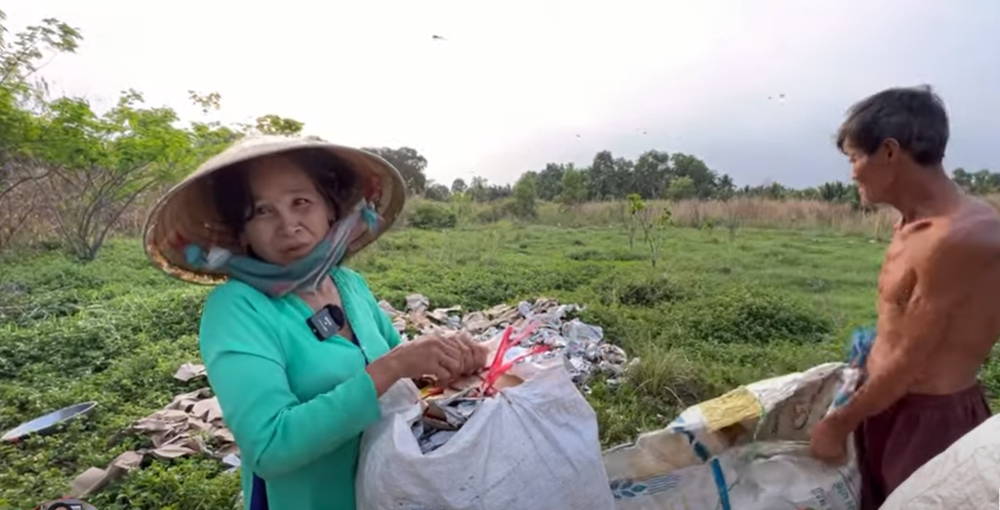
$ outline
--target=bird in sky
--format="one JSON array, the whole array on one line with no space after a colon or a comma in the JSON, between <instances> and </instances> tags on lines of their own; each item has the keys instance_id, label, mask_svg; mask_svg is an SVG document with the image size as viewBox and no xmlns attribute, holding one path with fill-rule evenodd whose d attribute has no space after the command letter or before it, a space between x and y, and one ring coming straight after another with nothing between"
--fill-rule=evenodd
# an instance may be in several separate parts
<instances>
[{"instance_id":1,"label":"bird in sky","mask_svg":"<svg viewBox=\"0 0 1000 510\"><path fill-rule=\"evenodd\" d=\"M432 39L435 40L448 40L444 37L439 35L432 35Z\"/></svg>"}]
</instances>

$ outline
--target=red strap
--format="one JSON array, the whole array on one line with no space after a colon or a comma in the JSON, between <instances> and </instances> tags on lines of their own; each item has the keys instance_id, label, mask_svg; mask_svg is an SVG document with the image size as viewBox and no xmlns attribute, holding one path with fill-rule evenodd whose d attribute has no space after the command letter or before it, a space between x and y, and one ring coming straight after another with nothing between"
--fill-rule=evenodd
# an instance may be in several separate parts
<instances>
[{"instance_id":1,"label":"red strap","mask_svg":"<svg viewBox=\"0 0 1000 510\"><path fill-rule=\"evenodd\" d=\"M545 345L537 345L533 347L526 353L521 355L507 363L503 363L503 358L511 346L519 344L531 334L538 325L534 322L530 322L524 327L516 338L512 338L513 327L509 326L505 329L493 361L480 387L480 393L484 395L492 394L493 390L493 386L500 377L512 368L515 363L526 357L549 350L549 346Z\"/></svg>"},{"instance_id":2,"label":"red strap","mask_svg":"<svg viewBox=\"0 0 1000 510\"><path fill-rule=\"evenodd\" d=\"M510 340L513 329L510 325L504 331L500 341L494 358L487 372L487 376L495 371L499 367L506 352L510 346Z\"/></svg>"},{"instance_id":3,"label":"red strap","mask_svg":"<svg viewBox=\"0 0 1000 510\"><path fill-rule=\"evenodd\" d=\"M494 393L494 385L499 378L510 370L516 364L520 361L531 356L550 351L551 349L550 345L540 344L532 347L525 353L518 356L512 360L504 364L485 381L485 389L484 394L488 396Z\"/></svg>"}]
</instances>

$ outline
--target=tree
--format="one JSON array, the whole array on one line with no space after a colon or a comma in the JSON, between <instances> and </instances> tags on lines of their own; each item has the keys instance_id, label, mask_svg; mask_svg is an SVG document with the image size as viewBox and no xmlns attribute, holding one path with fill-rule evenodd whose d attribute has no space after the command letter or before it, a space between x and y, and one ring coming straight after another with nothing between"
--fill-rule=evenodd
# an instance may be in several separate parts
<instances>
[{"instance_id":1,"label":"tree","mask_svg":"<svg viewBox=\"0 0 1000 510\"><path fill-rule=\"evenodd\" d=\"M467 191L470 197L473 202L483 202L487 201L487 195L488 191L487 186L487 179L477 176L472 178L471 183Z\"/></svg>"},{"instance_id":2,"label":"tree","mask_svg":"<svg viewBox=\"0 0 1000 510\"><path fill-rule=\"evenodd\" d=\"M722 200L728 200L735 194L735 186L731 177L724 173L719 179L716 196Z\"/></svg>"},{"instance_id":3,"label":"tree","mask_svg":"<svg viewBox=\"0 0 1000 510\"><path fill-rule=\"evenodd\" d=\"M849 188L845 183L837 181L835 182L828 182L820 185L817 191L820 199L828 202L843 203L848 202L850 197Z\"/></svg>"},{"instance_id":4,"label":"tree","mask_svg":"<svg viewBox=\"0 0 1000 510\"><path fill-rule=\"evenodd\" d=\"M414 149L409 147L403 147L396 149L384 147L380 148L364 148L363 150L377 154L391 164L399 171L406 186L409 194L423 194L426 188L427 179L424 173L427 165L427 160Z\"/></svg>"},{"instance_id":5,"label":"tree","mask_svg":"<svg viewBox=\"0 0 1000 510\"><path fill-rule=\"evenodd\" d=\"M238 130L212 122L195 122L188 128L177 127L178 117L172 108L147 106L141 93L129 90L122 93L116 105L104 114L95 113L87 100L80 98L59 98L47 103L37 119L41 127L34 153L52 175L45 181L47 194L53 198L50 208L57 230L71 253L85 261L94 259L108 235L124 212L147 191L176 182L208 157L220 151L249 131L290 134L301 133L303 123L274 115L261 116L255 128ZM220 97L216 92L203 96L190 92L192 100L203 108L203 112L219 109Z\"/></svg>"},{"instance_id":6,"label":"tree","mask_svg":"<svg viewBox=\"0 0 1000 510\"><path fill-rule=\"evenodd\" d=\"M968 193L978 195L983 195L1000 191L1000 174L992 172L987 169L983 169L974 173L970 173L962 168L956 168L952 174L952 181Z\"/></svg>"},{"instance_id":7,"label":"tree","mask_svg":"<svg viewBox=\"0 0 1000 510\"><path fill-rule=\"evenodd\" d=\"M572 165L568 165L564 170L563 176L561 180L561 193L558 200L565 205L572 205L579 204L587 200L588 196L588 192L586 180L584 173L576 169Z\"/></svg>"},{"instance_id":8,"label":"tree","mask_svg":"<svg viewBox=\"0 0 1000 510\"><path fill-rule=\"evenodd\" d=\"M794 197L806 200L822 200L821 192L819 188L814 187L804 188L806 189L797 190Z\"/></svg>"},{"instance_id":9,"label":"tree","mask_svg":"<svg viewBox=\"0 0 1000 510\"><path fill-rule=\"evenodd\" d=\"M203 114L207 114L211 111L216 111L221 109L221 96L218 92L214 91L203 95L193 90L188 90L189 99L197 106L199 106Z\"/></svg>"},{"instance_id":10,"label":"tree","mask_svg":"<svg viewBox=\"0 0 1000 510\"><path fill-rule=\"evenodd\" d=\"M485 190L485 201L489 202L492 201L500 200L511 197L513 194L513 190L511 184L503 185L489 184Z\"/></svg>"},{"instance_id":11,"label":"tree","mask_svg":"<svg viewBox=\"0 0 1000 510\"><path fill-rule=\"evenodd\" d=\"M671 224L671 213L668 209L657 214L649 207L644 202L639 194L633 193L626 197L628 208L633 224L630 231L630 249L634 236L634 224L637 222L643 233L643 238L649 252L651 266L655 268L662 247L666 238L665 227Z\"/></svg>"},{"instance_id":12,"label":"tree","mask_svg":"<svg viewBox=\"0 0 1000 510\"><path fill-rule=\"evenodd\" d=\"M672 179L667 190L667 197L674 200L682 200L696 197L698 193L694 180L688 176L680 176Z\"/></svg>"},{"instance_id":13,"label":"tree","mask_svg":"<svg viewBox=\"0 0 1000 510\"><path fill-rule=\"evenodd\" d=\"M552 163L548 163L543 171L538 173L538 178L536 183L538 198L551 201L555 199L561 192L561 181L565 171L563 165Z\"/></svg>"},{"instance_id":14,"label":"tree","mask_svg":"<svg viewBox=\"0 0 1000 510\"><path fill-rule=\"evenodd\" d=\"M289 118L285 118L272 114L267 114L257 118L254 126L252 130L256 132L264 134L287 135L291 135L300 134L305 126L302 122Z\"/></svg>"},{"instance_id":15,"label":"tree","mask_svg":"<svg viewBox=\"0 0 1000 510\"><path fill-rule=\"evenodd\" d=\"M253 124L237 123L238 130L227 129L227 134L240 136L247 134L292 135L301 135L305 124L294 119L282 117L274 114L268 114L257 117ZM213 111L221 110L221 95L217 92L210 92L204 95L192 90L188 90L189 99L202 110L203 115ZM215 128L221 127L220 122L215 121L203 124L203 125ZM319 139L319 137L312 136L307 138Z\"/></svg>"},{"instance_id":16,"label":"tree","mask_svg":"<svg viewBox=\"0 0 1000 510\"><path fill-rule=\"evenodd\" d=\"M33 185L48 175L44 166L39 164L33 152L41 130L34 114L46 91L46 82L34 76L41 62L50 60L61 53L74 53L81 38L79 30L56 19L46 17L40 25L32 25L12 37L0 23L0 250L6 249L25 224L36 213L41 203L27 192ZM0 22L7 17L0 10Z\"/></svg>"},{"instance_id":17,"label":"tree","mask_svg":"<svg viewBox=\"0 0 1000 510\"><path fill-rule=\"evenodd\" d=\"M727 175L720 176L709 168L705 162L692 155L680 153L670 154L664 151L650 150L641 154L637 160L633 161L626 158L616 157L609 151L600 151L594 157L590 166L582 170L588 198L599 200L622 200L631 194L637 194L644 199L653 199L666 196L672 180L678 178L686 178L692 182L695 190L693 194L684 191L686 197L706 199L727 199L737 194L732 179ZM548 163L538 175L537 186L539 199L547 200L558 199L563 193L562 178L571 164ZM688 181L681 181L684 187Z\"/></svg>"},{"instance_id":18,"label":"tree","mask_svg":"<svg viewBox=\"0 0 1000 510\"><path fill-rule=\"evenodd\" d=\"M457 194L464 193L468 188L464 180L460 178L456 178L453 182L451 188L451 194Z\"/></svg>"},{"instance_id":19,"label":"tree","mask_svg":"<svg viewBox=\"0 0 1000 510\"><path fill-rule=\"evenodd\" d=\"M424 197L429 200L441 202L447 202L451 195L451 193L448 187L442 184L432 183L426 190L424 193Z\"/></svg>"},{"instance_id":20,"label":"tree","mask_svg":"<svg viewBox=\"0 0 1000 510\"><path fill-rule=\"evenodd\" d=\"M46 181L49 195L60 199L51 203L51 211L57 222L57 228L70 251L81 260L93 260L111 229L126 209L143 193L158 183L175 179L197 162L198 152L192 150L191 132L173 126L178 119L173 109L162 107L145 107L142 95L135 90L122 92L117 105L102 115L95 114L85 99L63 98L52 101L39 120L43 125L36 152L54 176Z\"/></svg>"},{"instance_id":21,"label":"tree","mask_svg":"<svg viewBox=\"0 0 1000 510\"><path fill-rule=\"evenodd\" d=\"M639 194L642 198L647 199L657 198L663 196L671 170L670 165L670 156L667 152L651 150L640 155L634 166L633 185L630 192Z\"/></svg>"},{"instance_id":22,"label":"tree","mask_svg":"<svg viewBox=\"0 0 1000 510\"><path fill-rule=\"evenodd\" d=\"M694 186L696 197L704 199L712 197L716 191L717 181L717 176L704 162L695 156L681 153L676 153L671 156L672 170L673 178L686 177L690 178Z\"/></svg>"},{"instance_id":23,"label":"tree","mask_svg":"<svg viewBox=\"0 0 1000 510\"><path fill-rule=\"evenodd\" d=\"M782 200L786 198L790 195L790 190L779 183L775 182L771 182L765 186L765 196L772 200Z\"/></svg>"},{"instance_id":24,"label":"tree","mask_svg":"<svg viewBox=\"0 0 1000 510\"><path fill-rule=\"evenodd\" d=\"M44 92L47 87L44 80L30 81L38 68L37 64L45 58L47 52L58 53L75 53L82 36L78 29L53 18L45 18L40 25L33 25L16 34L12 41L8 41L8 33L3 25L0 25L0 87L17 95L22 100L37 98L39 93ZM0 22L6 19L5 13L0 10Z\"/></svg>"},{"instance_id":25,"label":"tree","mask_svg":"<svg viewBox=\"0 0 1000 510\"><path fill-rule=\"evenodd\" d=\"M514 199L514 212L518 217L527 218L534 218L537 214L536 206L537 194L537 186L538 174L534 172L525 172L516 183L513 189Z\"/></svg>"},{"instance_id":26,"label":"tree","mask_svg":"<svg viewBox=\"0 0 1000 510\"><path fill-rule=\"evenodd\" d=\"M983 169L972 175L972 193L982 195L993 193L1000 191L1000 174L994 173L986 169Z\"/></svg>"},{"instance_id":27,"label":"tree","mask_svg":"<svg viewBox=\"0 0 1000 510\"><path fill-rule=\"evenodd\" d=\"M219 121L209 121L205 122L192 122L190 127L192 138L192 149L199 156L204 158L219 152L227 146L243 136L248 132L248 126L244 125L236 129L224 126ZM221 110L221 95L217 92L212 92L202 95L194 91L189 90L189 99L202 110L202 113L206 115L213 111Z\"/></svg>"},{"instance_id":28,"label":"tree","mask_svg":"<svg viewBox=\"0 0 1000 510\"><path fill-rule=\"evenodd\" d=\"M50 53L74 52L81 37L78 30L51 17L11 38L0 24L0 248L4 247L23 220L40 209L48 214L36 216L56 230L70 252L82 260L92 260L123 213L147 192L175 182L198 164L248 133L301 134L302 122L272 114L258 116L253 125L223 126L217 121L195 122L186 127L179 126L176 112L172 108L147 106L140 92L131 89L123 92L115 105L104 113L94 111L86 98L72 97L50 98L44 80L32 80L41 61L50 59ZM201 94L188 90L189 97L206 114L220 108L221 96L216 92Z\"/></svg>"},{"instance_id":29,"label":"tree","mask_svg":"<svg viewBox=\"0 0 1000 510\"><path fill-rule=\"evenodd\" d=\"M754 186L747 185L737 189L731 176L717 173L696 156L679 152L671 154L658 150L649 150L640 154L636 161L614 157L609 150L596 153L590 166L578 169L571 163L547 163L543 170L525 172L534 176L536 200L554 200L566 206L580 203L586 200L609 200L624 201L627 210L628 195L637 194L643 201L661 198L711 200L728 200L736 196L751 197L770 200L799 199L851 204L853 210L873 210L871 205L862 205L856 185L852 183L832 182L802 189L794 189L772 181ZM453 192L464 188L470 201L482 203L495 201L517 195L516 187L489 184L484 178L475 177L466 190L464 180L456 179L452 186ZM971 194L1000 193L1000 174L984 169L973 174L957 167L951 176L954 182ZM627 211L623 209L621 218L627 221Z\"/></svg>"},{"instance_id":30,"label":"tree","mask_svg":"<svg viewBox=\"0 0 1000 510\"><path fill-rule=\"evenodd\" d=\"M615 174L615 161L613 156L610 151L602 151L596 154L590 167L587 172L587 179L592 196L600 200L606 200L620 195L620 192Z\"/></svg>"}]
</instances>

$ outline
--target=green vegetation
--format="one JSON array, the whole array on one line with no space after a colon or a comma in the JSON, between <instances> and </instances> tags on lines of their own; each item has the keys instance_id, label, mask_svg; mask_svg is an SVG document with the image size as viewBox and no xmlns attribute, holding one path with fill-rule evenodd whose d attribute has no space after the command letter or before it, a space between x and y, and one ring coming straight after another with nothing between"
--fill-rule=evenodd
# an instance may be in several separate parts
<instances>
[{"instance_id":1,"label":"green vegetation","mask_svg":"<svg viewBox=\"0 0 1000 510\"><path fill-rule=\"evenodd\" d=\"M680 409L743 383L843 358L842 345L853 328L873 323L875 282L883 245L861 238L814 232L744 231L733 240L724 232L668 227L661 258L654 271L640 245L629 251L626 231L619 229L560 229L538 226L519 229L503 223L488 229L402 230L388 235L350 264L367 276L376 293L401 308L408 293L421 292L436 306L459 304L470 310L544 295L588 306L583 318L604 327L607 335L640 360L620 387L595 384L590 399L598 413L605 446L627 441L641 431L659 428ZM131 422L167 404L173 395L205 385L204 379L181 384L171 376L182 362L199 362L196 335L199 310L207 288L180 283L156 272L147 263L136 240L112 241L98 260L81 265L59 251L42 251L3 262L0 348L0 428L6 430L22 420L82 401L98 400L98 411L58 434L0 448L0 509L32 507L42 498L63 495L71 479L89 466L103 466L121 451L145 445L143 437L123 432ZM238 479L214 459L196 458L171 461L147 460L145 466L91 499L98 508L229 508L238 492ZM993 390L1000 384L1000 371L985 374Z\"/></svg>"},{"instance_id":2,"label":"green vegetation","mask_svg":"<svg viewBox=\"0 0 1000 510\"><path fill-rule=\"evenodd\" d=\"M596 381L589 398L597 411L605 446L630 440L639 432L661 427L680 409L743 383L843 358L843 344L853 328L874 323L876 276L892 218L888 213L859 207L855 187L833 182L808 190L791 190L778 184L740 188L693 155L650 150L632 161L601 150L587 168L551 163L542 171L525 173L514 186L490 184L480 176L445 187L426 178L427 161L415 148L370 148L400 169L412 197L397 228L350 264L364 273L376 293L401 308L408 293L424 293L435 307L460 304L468 310L545 296L588 306L583 318L601 327L638 362L619 386ZM132 422L166 405L174 395L206 385L204 379L180 383L171 376L182 362L198 362L197 325L206 289L175 281L151 269L135 236L151 203L210 154L249 133L304 133L304 123L270 113L231 127L209 120L183 123L171 108L146 105L139 91L127 90L109 111L95 112L86 98L51 97L35 70L55 55L75 52L82 32L58 20L50 19L12 35L0 23L0 431L64 406L95 399L98 410L53 435L0 446L0 510L24 509L67 492L70 480L90 466L103 467L122 451L149 446L146 439L127 430ZM240 480L216 460L198 457L169 461L147 459L142 468L89 499L100 509L214 509L234 507ZM957 169L954 180L974 194L1000 192L1000 177L988 171L970 173ZM220 109L220 94L187 92L206 116ZM992 364L982 375L995 399L1000 388L1000 365Z\"/></svg>"}]
</instances>

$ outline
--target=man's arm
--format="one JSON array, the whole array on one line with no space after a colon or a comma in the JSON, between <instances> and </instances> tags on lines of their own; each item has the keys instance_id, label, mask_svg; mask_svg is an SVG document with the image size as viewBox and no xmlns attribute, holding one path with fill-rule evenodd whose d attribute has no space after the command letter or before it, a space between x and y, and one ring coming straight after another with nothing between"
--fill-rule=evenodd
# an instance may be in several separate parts
<instances>
[{"instance_id":1,"label":"man's arm","mask_svg":"<svg viewBox=\"0 0 1000 510\"><path fill-rule=\"evenodd\" d=\"M828 417L841 430L852 431L867 417L881 412L903 397L927 365L929 356L945 341L950 319L958 312L977 283L985 259L981 247L964 239L942 239L935 243L928 255L915 268L917 281L906 307L903 323L893 330L879 333L898 336L880 340L893 346L877 373L873 373L843 407L831 413Z\"/></svg>"}]
</instances>

